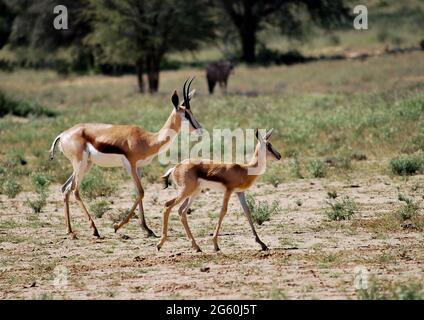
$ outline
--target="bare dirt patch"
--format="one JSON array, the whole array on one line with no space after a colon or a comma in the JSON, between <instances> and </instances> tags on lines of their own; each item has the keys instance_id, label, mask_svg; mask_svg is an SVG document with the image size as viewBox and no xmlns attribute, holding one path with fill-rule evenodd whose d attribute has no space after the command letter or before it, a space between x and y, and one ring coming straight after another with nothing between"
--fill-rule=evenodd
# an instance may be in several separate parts
<instances>
[{"instance_id":1,"label":"bare dirt patch","mask_svg":"<svg viewBox=\"0 0 424 320\"><path fill-rule=\"evenodd\" d=\"M280 201L281 211L256 229L262 239L271 249L263 253L255 242L235 196L231 200L228 214L224 221L220 240L221 252L214 254L211 238L223 196L209 190L197 199L189 216L189 224L204 253L194 253L186 239L176 211L171 214L169 239L159 253L154 249L157 239L145 238L138 226L138 220L133 220L115 235L111 216L131 205L131 186L129 181L112 200L111 209L100 219L95 219L100 233L104 238L99 240L93 239L87 223L75 201L71 206L71 218L79 240L70 240L66 237L61 197L58 186L52 187L48 205L39 215L31 214L23 202L31 194L25 193L12 200L0 195L0 298L107 299L119 299L192 298L196 299L263 298L269 299L292 298L319 299L356 298L354 284L354 267L363 266L373 275L386 281L423 278L424 272L423 232L414 229L385 230L381 227L373 229L366 222L391 213L400 205L397 196L399 188L418 201L422 200L423 191L422 176L416 176L406 180L382 176L361 178L338 181L325 179L299 180L282 184L276 187L261 184L250 190L257 200ZM351 221L331 221L322 213L329 190L336 190L339 196L347 195L357 203L358 210ZM149 224L159 234L161 225L161 208L164 202L176 194L176 189L161 190L161 184L146 185L145 209ZM67 274L68 286L55 285L55 280L61 272Z\"/></svg>"}]
</instances>

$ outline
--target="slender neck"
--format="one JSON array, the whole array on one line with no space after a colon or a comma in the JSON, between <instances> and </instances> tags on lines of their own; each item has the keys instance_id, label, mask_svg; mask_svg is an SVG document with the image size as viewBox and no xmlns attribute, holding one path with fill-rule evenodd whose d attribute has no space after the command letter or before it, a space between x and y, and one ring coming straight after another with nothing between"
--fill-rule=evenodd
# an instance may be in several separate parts
<instances>
[{"instance_id":1,"label":"slender neck","mask_svg":"<svg viewBox=\"0 0 424 320\"><path fill-rule=\"evenodd\" d=\"M265 172L266 164L266 151L264 150L261 151L261 147L260 143L258 143L255 149L255 151L250 161L247 165L248 168L255 169L255 173L261 174Z\"/></svg>"},{"instance_id":2,"label":"slender neck","mask_svg":"<svg viewBox=\"0 0 424 320\"><path fill-rule=\"evenodd\" d=\"M155 139L154 144L158 145L159 149L163 146L168 143L172 143L172 142L177 136L181 129L181 119L177 112L174 109L163 126L155 135Z\"/></svg>"}]
</instances>

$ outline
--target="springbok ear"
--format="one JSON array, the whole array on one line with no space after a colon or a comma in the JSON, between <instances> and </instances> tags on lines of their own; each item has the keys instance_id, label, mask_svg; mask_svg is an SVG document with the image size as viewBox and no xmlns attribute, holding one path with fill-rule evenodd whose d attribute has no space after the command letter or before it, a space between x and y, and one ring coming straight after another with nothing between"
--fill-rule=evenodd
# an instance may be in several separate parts
<instances>
[{"instance_id":1,"label":"springbok ear","mask_svg":"<svg viewBox=\"0 0 424 320\"><path fill-rule=\"evenodd\" d=\"M175 90L172 96L171 100L176 110L178 110L179 106L179 98L176 90Z\"/></svg>"},{"instance_id":2,"label":"springbok ear","mask_svg":"<svg viewBox=\"0 0 424 320\"><path fill-rule=\"evenodd\" d=\"M267 132L265 136L265 140L269 140L269 138L270 138L272 134L274 129L273 128L271 129Z\"/></svg>"},{"instance_id":3,"label":"springbok ear","mask_svg":"<svg viewBox=\"0 0 424 320\"><path fill-rule=\"evenodd\" d=\"M263 143L265 142L262 136L261 134L260 136L258 129L256 129L255 134L255 135L259 142Z\"/></svg>"}]
</instances>

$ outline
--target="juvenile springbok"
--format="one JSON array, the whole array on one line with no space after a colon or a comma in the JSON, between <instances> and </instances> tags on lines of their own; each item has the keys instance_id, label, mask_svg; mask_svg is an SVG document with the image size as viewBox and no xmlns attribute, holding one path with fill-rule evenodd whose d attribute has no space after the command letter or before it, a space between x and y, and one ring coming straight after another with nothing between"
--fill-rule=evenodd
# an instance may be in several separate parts
<instances>
[{"instance_id":1,"label":"juvenile springbok","mask_svg":"<svg viewBox=\"0 0 424 320\"><path fill-rule=\"evenodd\" d=\"M95 224L81 198L79 191L79 185L83 178L89 171L94 163L102 167L116 167L123 166L131 176L137 189L138 195L128 215L119 225L115 225L115 232L129 221L138 205L140 216L140 224L143 230L147 232L148 236L156 236L152 230L147 226L144 215L143 203L144 191L140 182L141 174L140 167L149 163L155 155L168 149L179 132L183 121L189 122L189 132L202 128L200 124L195 118L190 107L190 100L194 94L195 90L189 92L193 78L188 84L186 79L183 88L183 100L180 104L177 92L173 93L171 100L174 108L164 125L158 132L152 133L132 125L118 125L93 123L79 124L63 132L56 137L50 149L50 160L54 158L55 146L59 144L61 152L71 161L73 168L73 173L61 188L64 202L64 210L68 234L71 239L77 238L71 228L69 212L69 200L70 192L73 191L76 199L88 220L94 236L100 237Z\"/></svg>"},{"instance_id":2,"label":"juvenile springbok","mask_svg":"<svg viewBox=\"0 0 424 320\"><path fill-rule=\"evenodd\" d=\"M246 201L244 192L253 185L258 176L257 174L253 174L248 170L255 168L258 172L262 172L265 168L267 159L272 159L281 160L281 155L268 141L272 133L272 128L263 138L256 130L256 136L258 140L253 157L248 164L222 163L215 163L209 160L193 160L187 159L168 170L163 177L165 184L165 188L168 187L169 178L172 174L173 181L180 190L177 197L165 203L163 214L162 236L156 248L160 250L167 238L168 221L170 213L173 207L183 202L178 211L181 223L183 224L187 237L192 242L192 246L197 252L201 252L200 248L197 244L189 228L186 214L195 197L203 189L207 188L216 189L224 192L224 199L218 222L213 235L213 242L215 251L219 251L218 240L218 236L223 219L227 211L229 200L233 192L237 193L240 203L247 218L256 242L261 245L262 250L268 250L267 246L261 241L255 229L249 208Z\"/></svg>"}]
</instances>

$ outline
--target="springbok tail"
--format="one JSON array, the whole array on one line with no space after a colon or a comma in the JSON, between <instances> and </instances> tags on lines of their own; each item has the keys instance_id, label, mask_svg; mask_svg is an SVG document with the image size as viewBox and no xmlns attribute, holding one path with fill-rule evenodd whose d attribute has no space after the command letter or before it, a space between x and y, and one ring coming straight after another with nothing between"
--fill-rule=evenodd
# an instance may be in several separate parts
<instances>
[{"instance_id":1,"label":"springbok tail","mask_svg":"<svg viewBox=\"0 0 424 320\"><path fill-rule=\"evenodd\" d=\"M61 137L61 135L58 135L53 142L51 147L49 151L49 160L53 160L54 158L55 149Z\"/></svg>"},{"instance_id":2,"label":"springbok tail","mask_svg":"<svg viewBox=\"0 0 424 320\"><path fill-rule=\"evenodd\" d=\"M167 187L170 185L169 178L171 174L172 174L175 169L175 167L173 167L169 169L168 170L162 177L164 185L164 187L163 189L169 188Z\"/></svg>"}]
</instances>

